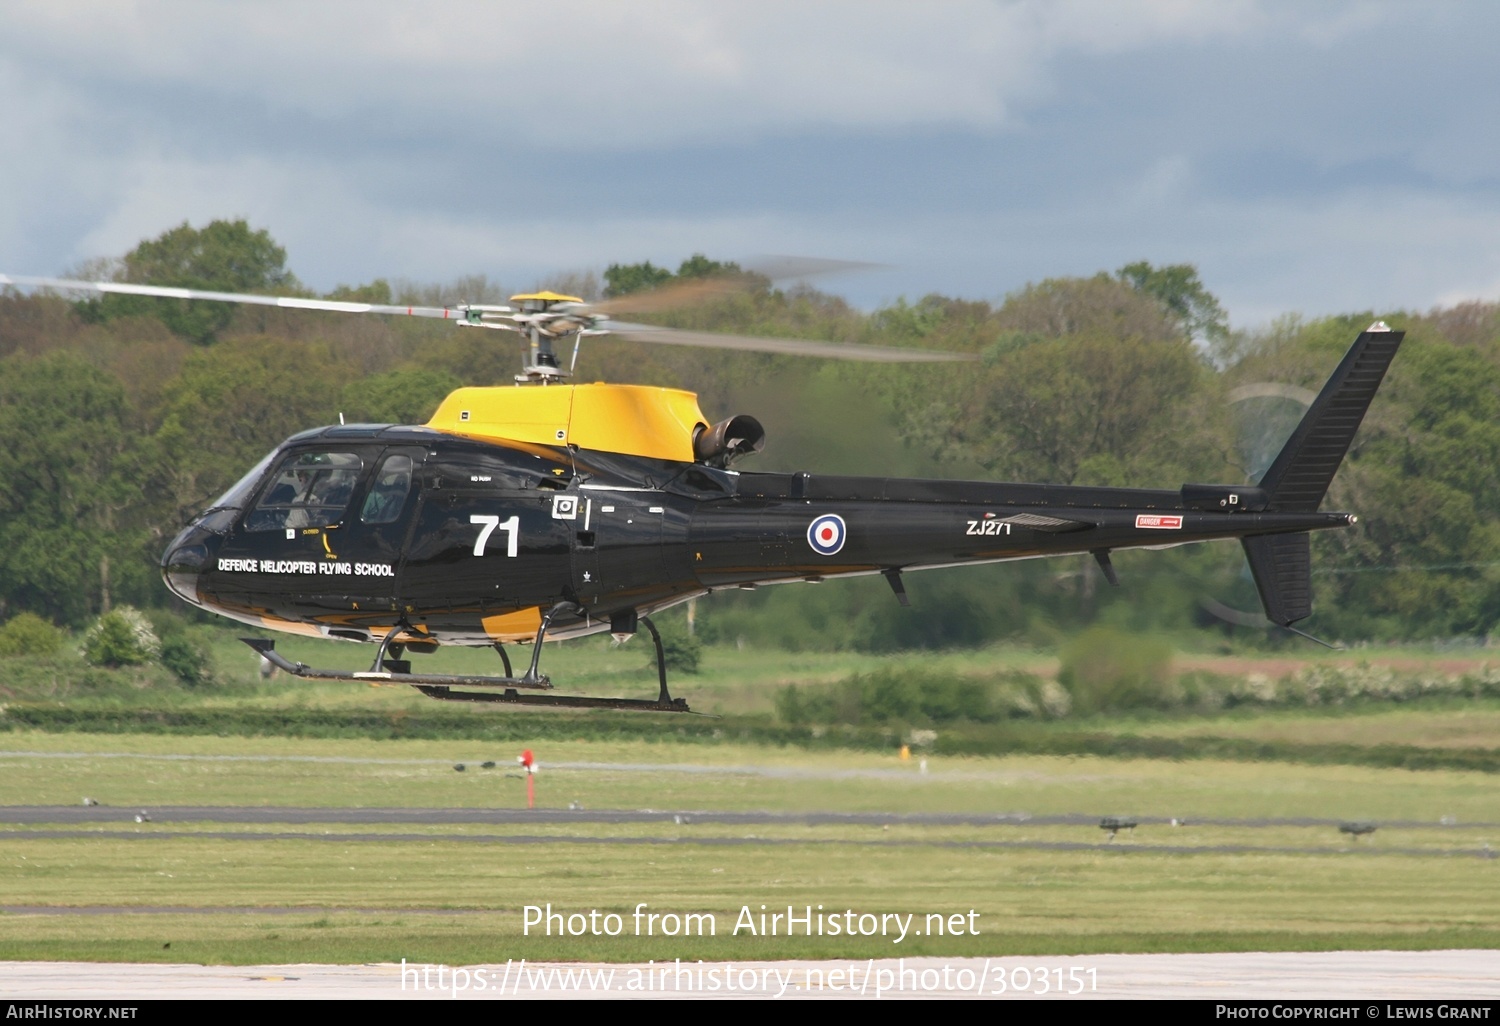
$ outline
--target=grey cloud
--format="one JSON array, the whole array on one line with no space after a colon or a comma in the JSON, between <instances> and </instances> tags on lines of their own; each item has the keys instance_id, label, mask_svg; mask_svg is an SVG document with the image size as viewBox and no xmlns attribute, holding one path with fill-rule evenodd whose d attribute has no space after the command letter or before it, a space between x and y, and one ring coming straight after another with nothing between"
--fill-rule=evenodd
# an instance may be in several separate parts
<instances>
[{"instance_id":1,"label":"grey cloud","mask_svg":"<svg viewBox=\"0 0 1500 1026\"><path fill-rule=\"evenodd\" d=\"M226 6L145 1L116 7L13 2L0 12L0 132L10 145L0 169L0 271L53 273L84 257L116 253L183 220L246 215L288 245L294 269L318 288L385 275L435 280L478 271L523 286L560 270L642 258L670 264L696 250L724 257L791 251L890 263L896 268L829 282L864 305L931 290L990 299L1045 275L1093 273L1135 259L1195 262L1241 324L1295 308L1311 313L1369 306L1417 306L1499 287L1500 143L1492 137L1500 86L1489 48L1500 22L1488 5L1189 3L720 4L698 2L402 5L266 3Z\"/></svg>"}]
</instances>

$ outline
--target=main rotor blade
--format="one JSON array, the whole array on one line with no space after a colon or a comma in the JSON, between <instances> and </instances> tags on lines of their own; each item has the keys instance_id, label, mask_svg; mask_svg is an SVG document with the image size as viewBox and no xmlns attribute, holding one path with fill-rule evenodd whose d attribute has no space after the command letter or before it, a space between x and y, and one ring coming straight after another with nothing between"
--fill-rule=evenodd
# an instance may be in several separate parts
<instances>
[{"instance_id":1,"label":"main rotor blade","mask_svg":"<svg viewBox=\"0 0 1500 1026\"><path fill-rule=\"evenodd\" d=\"M616 313L656 313L677 308L707 299L750 291L764 284L764 280L753 274L741 273L711 275L675 282L654 289L626 294L586 305L590 312L607 316Z\"/></svg>"},{"instance_id":2,"label":"main rotor blade","mask_svg":"<svg viewBox=\"0 0 1500 1026\"><path fill-rule=\"evenodd\" d=\"M964 353L782 338L746 336L684 330L645 325L611 322L604 326L607 332L629 340L663 344L739 350L856 361L894 363L937 362L966 362L978 360L978 355Z\"/></svg>"},{"instance_id":3,"label":"main rotor blade","mask_svg":"<svg viewBox=\"0 0 1500 1026\"><path fill-rule=\"evenodd\" d=\"M304 298L233 293L104 281L86 281L0 274L0 286L11 285L188 300L200 300L349 313L374 313L433 318L463 320L465 311L458 308L403 306ZM486 311L499 311L505 308L486 307Z\"/></svg>"},{"instance_id":4,"label":"main rotor blade","mask_svg":"<svg viewBox=\"0 0 1500 1026\"><path fill-rule=\"evenodd\" d=\"M899 363L975 361L977 355L942 351L701 332L629 323L609 322L602 326L609 332L628 339L661 344L702 347L871 362ZM89 281L0 274L1 285L187 300L200 300L343 313L371 313L465 321L469 314L464 308L408 306L213 291L104 281ZM651 292L635 294L592 306L591 310L605 313L616 305L643 312L677 305L715 294L723 294L756 286L753 275L727 275L694 280ZM507 307L475 307L487 314L509 312Z\"/></svg>"},{"instance_id":5,"label":"main rotor blade","mask_svg":"<svg viewBox=\"0 0 1500 1026\"><path fill-rule=\"evenodd\" d=\"M607 315L622 313L654 313L677 308L707 299L753 291L766 285L767 281L780 281L853 271L875 269L884 265L861 262L790 256L766 256L747 263L744 271L733 271L672 282L657 288L632 293L588 304L590 312Z\"/></svg>"},{"instance_id":6,"label":"main rotor blade","mask_svg":"<svg viewBox=\"0 0 1500 1026\"><path fill-rule=\"evenodd\" d=\"M774 281L803 280L815 277L853 272L886 269L889 265L868 262L786 255L762 255L745 262L744 266L749 271Z\"/></svg>"}]
</instances>

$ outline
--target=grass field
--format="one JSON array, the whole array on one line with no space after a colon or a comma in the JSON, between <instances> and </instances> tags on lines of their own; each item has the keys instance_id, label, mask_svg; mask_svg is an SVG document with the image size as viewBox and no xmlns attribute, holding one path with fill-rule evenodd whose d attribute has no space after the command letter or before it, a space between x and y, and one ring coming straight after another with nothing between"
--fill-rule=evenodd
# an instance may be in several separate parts
<instances>
[{"instance_id":1,"label":"grass field","mask_svg":"<svg viewBox=\"0 0 1500 1026\"><path fill-rule=\"evenodd\" d=\"M1500 946L1500 741L1500 699L1444 696L1302 708L1247 707L947 726L904 762L897 754L905 729L785 729L768 715L778 686L828 683L891 666L976 676L1006 668L1053 675L1056 660L1018 648L885 657L707 648L703 674L677 676L673 690L719 718L538 713L432 702L405 688L258 679L255 658L226 632L212 633L218 686L186 689L151 667L83 678L80 663L34 664L0 683L0 806L80 806L86 796L110 810L157 812L148 821L0 823L0 958L286 963L293 962L711 959ZM333 813L281 813L256 823L173 816L169 807L521 809L525 791L513 761L528 746L540 757L539 804L556 811L581 806L576 822L335 823ZM732 931L741 909L761 906L866 913L975 915L978 935L760 937ZM547 648L545 666L571 692L648 696L656 689L647 646L587 639ZM1297 652L1301 664L1398 666L1458 675L1487 665L1486 654L1369 649L1354 653ZM625 918L621 937L525 935L523 908L550 904L564 913L612 912ZM630 912L643 901L651 911L714 916L714 937L634 936ZM1283 654L1180 656L1183 669L1233 674L1288 672ZM286 655L325 667L364 668L369 647L281 638ZM449 650L423 660L432 672L497 672L492 652ZM1006 824L907 822L900 815L1015 814ZM645 808L688 814L645 822L603 822L587 813ZM788 815L818 812L881 814L866 822L789 822ZM1107 844L1100 817L1138 817L1142 825ZM782 813L771 821L726 824L692 812ZM1352 819L1381 823L1375 834L1354 842L1336 826ZM27 728L22 708L34 709L46 729Z\"/></svg>"},{"instance_id":2,"label":"grass field","mask_svg":"<svg viewBox=\"0 0 1500 1026\"><path fill-rule=\"evenodd\" d=\"M1151 822L1107 845L1096 823L1006 825L715 823L383 825L173 822L0 826L0 906L51 906L0 915L0 957L265 963L407 960L456 963L526 959L764 958L1274 949L1500 947L1500 862L1481 855L1500 838L1500 823L1495 777L1479 773L1233 762L1024 757L929 760L927 773L891 754L729 745L546 740L538 741L540 805L616 809L1023 813L1179 817L1185 827ZM521 781L504 776L516 752L467 742L13 733L1 735L0 805L73 805L87 795L109 806L146 809L177 805L516 808L524 803ZM977 913L978 936L767 938L731 933L741 908L760 905L878 913ZM523 936L523 907L550 903L563 912L613 911L625 917L622 937ZM713 914L715 937L632 937L629 914L640 901L659 912ZM1341 819L1414 820L1426 826L1386 826L1355 843L1330 824ZM1253 820L1264 817L1326 819L1317 826L1194 823L1194 819Z\"/></svg>"},{"instance_id":3,"label":"grass field","mask_svg":"<svg viewBox=\"0 0 1500 1026\"><path fill-rule=\"evenodd\" d=\"M397 741L13 733L0 736L6 752L177 754L258 759L52 758L8 755L0 759L0 805L77 804L87 796L112 806L213 805L516 807L523 801L523 783L504 774L522 747L535 747L544 772L536 779L545 804L554 807L691 809L1026 812L1034 815L1068 813L1196 818L1314 817L1350 819L1500 821L1496 777L1479 773L1389 771L1357 766L1310 767L1278 763L1100 759L1087 757L929 758L927 775L916 759L903 763L894 751L885 754L662 742L520 741L503 748L470 741ZM723 767L714 775L632 769L552 770L557 763ZM502 764L495 771L478 768L485 759ZM321 761L283 761L280 756L313 757ZM733 773L737 767L759 767L760 773Z\"/></svg>"}]
</instances>

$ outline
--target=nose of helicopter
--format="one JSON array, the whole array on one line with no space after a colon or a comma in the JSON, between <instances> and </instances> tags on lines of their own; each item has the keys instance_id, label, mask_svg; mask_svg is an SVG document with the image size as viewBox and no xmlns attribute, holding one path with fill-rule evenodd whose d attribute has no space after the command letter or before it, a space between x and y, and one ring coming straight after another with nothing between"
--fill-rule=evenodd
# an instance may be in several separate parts
<instances>
[{"instance_id":1,"label":"nose of helicopter","mask_svg":"<svg viewBox=\"0 0 1500 1026\"><path fill-rule=\"evenodd\" d=\"M199 595L199 581L208 561L207 547L200 541L191 541L186 544L175 544L168 548L162 559L163 578L168 588L180 598L194 605L203 605Z\"/></svg>"},{"instance_id":2,"label":"nose of helicopter","mask_svg":"<svg viewBox=\"0 0 1500 1026\"><path fill-rule=\"evenodd\" d=\"M170 590L180 598L194 605L203 606L205 601L200 597L200 584L211 563L211 548L216 547L220 537L212 528L210 518L201 518L182 530L167 547L162 557L161 564L164 582Z\"/></svg>"}]
</instances>

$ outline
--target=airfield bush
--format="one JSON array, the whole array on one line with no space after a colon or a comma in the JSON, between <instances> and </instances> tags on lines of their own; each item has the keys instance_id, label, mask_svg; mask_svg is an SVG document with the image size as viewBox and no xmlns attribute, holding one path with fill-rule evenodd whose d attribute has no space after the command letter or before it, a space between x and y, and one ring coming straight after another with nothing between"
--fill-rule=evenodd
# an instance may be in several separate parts
<instances>
[{"instance_id":1,"label":"airfield bush","mask_svg":"<svg viewBox=\"0 0 1500 1026\"><path fill-rule=\"evenodd\" d=\"M665 630L662 638L665 663L668 670L689 674L698 674L700 667L703 647L696 637L692 635Z\"/></svg>"},{"instance_id":2,"label":"airfield bush","mask_svg":"<svg viewBox=\"0 0 1500 1026\"><path fill-rule=\"evenodd\" d=\"M200 687L213 683L211 656L207 647L192 634L187 620L170 610L152 610L148 617L160 641L158 661L187 687Z\"/></svg>"},{"instance_id":3,"label":"airfield bush","mask_svg":"<svg viewBox=\"0 0 1500 1026\"><path fill-rule=\"evenodd\" d=\"M1171 647L1159 639L1104 627L1095 627L1081 633L1064 647L1061 656L1058 680L1071 697L1074 710L1082 714L1137 708L1163 708L1179 704L1180 700L1170 676Z\"/></svg>"},{"instance_id":4,"label":"airfield bush","mask_svg":"<svg viewBox=\"0 0 1500 1026\"><path fill-rule=\"evenodd\" d=\"M39 616L29 612L22 612L0 627L0 656L49 656L57 652L65 638L64 632Z\"/></svg>"},{"instance_id":5,"label":"airfield bush","mask_svg":"<svg viewBox=\"0 0 1500 1026\"><path fill-rule=\"evenodd\" d=\"M852 676L833 685L809 687L786 686L775 696L777 718L787 724L839 724L853 726L894 724L911 725L938 725L960 722L993 723L1012 718L1039 718L1065 715L1068 708L1067 696L1056 687L1031 674L1013 670L988 678L961 677L928 671L892 669Z\"/></svg>"},{"instance_id":6,"label":"airfield bush","mask_svg":"<svg viewBox=\"0 0 1500 1026\"><path fill-rule=\"evenodd\" d=\"M109 613L102 615L85 634L82 653L86 661L92 665L114 667L144 664L160 655L161 644L149 621L135 608L122 606Z\"/></svg>"},{"instance_id":7,"label":"airfield bush","mask_svg":"<svg viewBox=\"0 0 1500 1026\"><path fill-rule=\"evenodd\" d=\"M209 654L206 648L186 635L182 634L169 637L162 641L159 661L184 684L194 688L212 683Z\"/></svg>"},{"instance_id":8,"label":"airfield bush","mask_svg":"<svg viewBox=\"0 0 1500 1026\"><path fill-rule=\"evenodd\" d=\"M1500 667L1487 667L1456 678L1433 671L1421 672L1360 663L1355 665L1310 665L1277 680L1259 673L1232 680L1223 705L1254 705L1301 707L1334 706L1363 701L1386 702L1408 702L1429 697L1463 697L1476 698L1500 695Z\"/></svg>"},{"instance_id":9,"label":"airfield bush","mask_svg":"<svg viewBox=\"0 0 1500 1026\"><path fill-rule=\"evenodd\" d=\"M1100 630L1067 646L1058 682L1015 670L987 678L960 677L916 670L883 670L820 686L787 685L773 699L778 722L789 725L843 725L847 726L989 724L1021 720L1054 720L1080 715L1135 710L1211 713L1233 707L1303 708L1364 703L1398 703L1430 698L1475 699L1500 696L1500 666L1488 667L1457 677L1367 665L1311 665L1281 678L1255 673L1242 676L1195 670L1175 676L1170 673L1170 649L1162 642L1121 641L1113 631Z\"/></svg>"}]
</instances>

